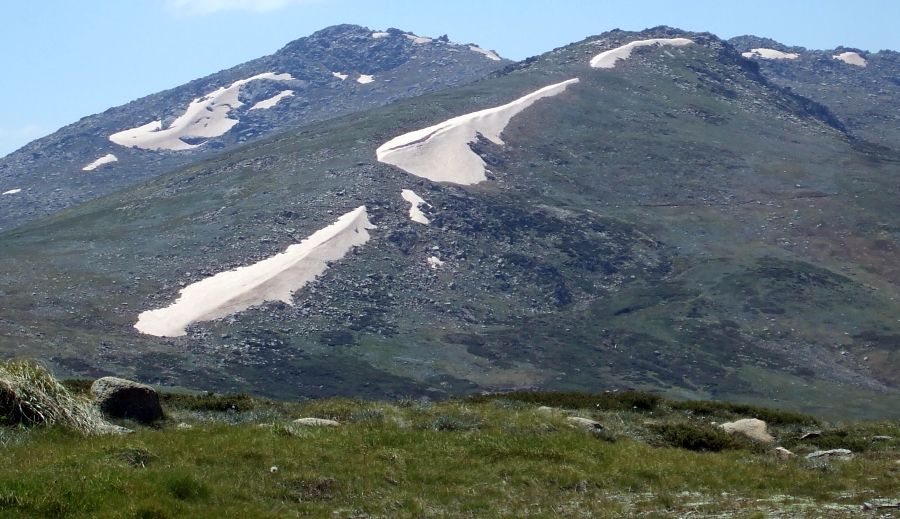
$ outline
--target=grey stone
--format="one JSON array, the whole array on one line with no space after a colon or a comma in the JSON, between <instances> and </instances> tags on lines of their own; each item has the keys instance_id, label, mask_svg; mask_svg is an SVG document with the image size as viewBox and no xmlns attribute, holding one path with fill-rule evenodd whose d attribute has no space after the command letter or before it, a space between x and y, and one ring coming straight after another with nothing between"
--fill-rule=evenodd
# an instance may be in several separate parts
<instances>
[{"instance_id":1,"label":"grey stone","mask_svg":"<svg viewBox=\"0 0 900 519\"><path fill-rule=\"evenodd\" d=\"M128 418L144 423L148 423L164 417L158 394L152 387L134 381L113 377L103 377L95 381L91 387L91 392L99 409L108 416L114 418Z\"/></svg>"}]
</instances>

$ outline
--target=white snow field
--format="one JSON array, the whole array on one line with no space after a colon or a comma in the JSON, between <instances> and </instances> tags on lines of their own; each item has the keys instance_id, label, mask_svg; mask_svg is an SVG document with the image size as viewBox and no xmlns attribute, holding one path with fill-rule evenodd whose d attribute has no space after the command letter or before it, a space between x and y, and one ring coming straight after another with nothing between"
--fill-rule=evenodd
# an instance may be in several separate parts
<instances>
[{"instance_id":1,"label":"white snow field","mask_svg":"<svg viewBox=\"0 0 900 519\"><path fill-rule=\"evenodd\" d=\"M436 256L432 256L428 258L427 259L427 263L432 269L436 269L440 267L441 266L443 266L444 262L437 257Z\"/></svg>"},{"instance_id":2,"label":"white snow field","mask_svg":"<svg viewBox=\"0 0 900 519\"><path fill-rule=\"evenodd\" d=\"M404 36L408 39L412 41L416 44L425 44L433 42L432 38L423 37L413 34L405 34Z\"/></svg>"},{"instance_id":3,"label":"white snow field","mask_svg":"<svg viewBox=\"0 0 900 519\"><path fill-rule=\"evenodd\" d=\"M693 44L692 40L685 38L657 38L659 39L638 40L619 47L614 49L608 50L593 57L590 61L591 67L596 68L610 69L615 67L619 61L628 59L635 48L650 46L671 46L680 47Z\"/></svg>"},{"instance_id":4,"label":"white snow field","mask_svg":"<svg viewBox=\"0 0 900 519\"><path fill-rule=\"evenodd\" d=\"M373 32L370 36L374 39L379 39L384 38L390 36L390 33L386 32Z\"/></svg>"},{"instance_id":5,"label":"white snow field","mask_svg":"<svg viewBox=\"0 0 900 519\"><path fill-rule=\"evenodd\" d=\"M346 80L349 76L345 74L338 72L332 72L332 76L342 81Z\"/></svg>"},{"instance_id":6,"label":"white snow field","mask_svg":"<svg viewBox=\"0 0 900 519\"><path fill-rule=\"evenodd\" d=\"M361 84L367 84L371 83L375 80L373 75L367 75L363 74L358 77L356 81Z\"/></svg>"},{"instance_id":7,"label":"white snow field","mask_svg":"<svg viewBox=\"0 0 900 519\"><path fill-rule=\"evenodd\" d=\"M833 59L839 60L847 64L862 67L867 67L867 60L859 54L855 52L845 52L833 56Z\"/></svg>"},{"instance_id":8,"label":"white snow field","mask_svg":"<svg viewBox=\"0 0 900 519\"><path fill-rule=\"evenodd\" d=\"M238 98L241 86L253 81L265 79L279 81L293 80L290 74L279 74L268 72L245 79L236 81L227 87L222 87L202 97L194 99L183 114L173 121L169 128L163 129L161 121L157 120L138 127L122 131L109 136L110 141L126 147L136 147L149 150L187 150L195 148L201 144L188 144L181 138L213 138L223 135L240 121L229 117L231 111L244 105Z\"/></svg>"},{"instance_id":9,"label":"white snow field","mask_svg":"<svg viewBox=\"0 0 900 519\"><path fill-rule=\"evenodd\" d=\"M113 163L118 161L118 158L114 154L110 153L99 158L87 165L82 168L82 171L92 171L98 168L107 164Z\"/></svg>"},{"instance_id":10,"label":"white snow field","mask_svg":"<svg viewBox=\"0 0 900 519\"><path fill-rule=\"evenodd\" d=\"M15 189L11 189L0 193L0 195L11 195L20 193L22 190L21 188L17 188Z\"/></svg>"},{"instance_id":11,"label":"white snow field","mask_svg":"<svg viewBox=\"0 0 900 519\"><path fill-rule=\"evenodd\" d=\"M324 272L328 267L328 263L342 258L352 249L367 242L370 237L368 230L376 228L369 221L365 205L361 206L341 216L335 223L314 233L298 244L291 245L283 252L254 264L218 274L190 285L181 290L178 298L171 306L141 313L134 327L141 333L166 337L182 336L186 334L186 327L192 323L214 320L234 314L267 301L281 301L292 305L292 294Z\"/></svg>"},{"instance_id":12,"label":"white snow field","mask_svg":"<svg viewBox=\"0 0 900 519\"><path fill-rule=\"evenodd\" d=\"M402 189L401 194L402 198L411 204L409 211L409 216L411 221L427 225L431 222L430 221L421 210L422 205L431 206L413 191L408 189Z\"/></svg>"},{"instance_id":13,"label":"white snow field","mask_svg":"<svg viewBox=\"0 0 900 519\"><path fill-rule=\"evenodd\" d=\"M798 59L801 55L794 53L788 53L776 50L777 49L761 48L754 48L747 52L742 53L742 56L746 58L758 58L774 60L793 60Z\"/></svg>"},{"instance_id":14,"label":"white snow field","mask_svg":"<svg viewBox=\"0 0 900 519\"><path fill-rule=\"evenodd\" d=\"M483 55L489 59L496 61L500 61L501 59L497 54L491 51L479 47L477 46L471 45L467 48L472 51Z\"/></svg>"},{"instance_id":15,"label":"white snow field","mask_svg":"<svg viewBox=\"0 0 900 519\"><path fill-rule=\"evenodd\" d=\"M513 117L540 99L560 94L570 85L577 83L579 79L575 78L563 82L547 86L502 106L487 109L456 117L426 128L401 135L387 142L376 150L377 159L381 162L393 165L413 175L439 182L445 182L463 185L472 185L486 180L485 163L479 155L472 151L469 145L477 140L479 134L497 145L504 145L500 135Z\"/></svg>"},{"instance_id":16,"label":"white snow field","mask_svg":"<svg viewBox=\"0 0 900 519\"><path fill-rule=\"evenodd\" d=\"M280 101L285 98L294 96L294 90L284 90L270 98L258 102L253 105L249 110L253 110L268 109L274 107Z\"/></svg>"}]
</instances>

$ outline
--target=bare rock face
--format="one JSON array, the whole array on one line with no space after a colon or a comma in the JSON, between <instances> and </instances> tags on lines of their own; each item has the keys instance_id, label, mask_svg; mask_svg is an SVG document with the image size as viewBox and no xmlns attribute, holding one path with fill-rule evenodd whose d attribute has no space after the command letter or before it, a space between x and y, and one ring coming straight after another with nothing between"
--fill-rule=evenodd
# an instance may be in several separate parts
<instances>
[{"instance_id":1,"label":"bare rock face","mask_svg":"<svg viewBox=\"0 0 900 519\"><path fill-rule=\"evenodd\" d=\"M773 450L773 454L779 459L783 460L787 460L795 457L795 454L789 450L782 447L777 447Z\"/></svg>"},{"instance_id":2,"label":"bare rock face","mask_svg":"<svg viewBox=\"0 0 900 519\"><path fill-rule=\"evenodd\" d=\"M340 423L336 421L327 419L315 418L310 418L302 418L296 419L293 423L300 426L313 427L335 427L340 425Z\"/></svg>"},{"instance_id":3,"label":"bare rock face","mask_svg":"<svg viewBox=\"0 0 900 519\"><path fill-rule=\"evenodd\" d=\"M774 443L775 439L768 431L766 422L758 419L742 419L734 422L725 423L720 426L722 429L731 434L739 434L756 441L767 444Z\"/></svg>"},{"instance_id":4,"label":"bare rock face","mask_svg":"<svg viewBox=\"0 0 900 519\"><path fill-rule=\"evenodd\" d=\"M572 416L574 417L568 417L567 421L574 426L582 428L589 431L593 431L602 430L603 426L601 423L594 420L582 417Z\"/></svg>"},{"instance_id":5,"label":"bare rock face","mask_svg":"<svg viewBox=\"0 0 900 519\"><path fill-rule=\"evenodd\" d=\"M832 449L828 450L824 450L816 451L806 455L806 459L815 462L842 461L846 461L852 459L854 456L853 452L847 449Z\"/></svg>"},{"instance_id":6,"label":"bare rock face","mask_svg":"<svg viewBox=\"0 0 900 519\"><path fill-rule=\"evenodd\" d=\"M96 404L105 415L114 418L128 418L144 423L148 423L164 417L158 394L152 387L129 380L113 377L104 377L95 381L91 387L91 392L95 399Z\"/></svg>"}]
</instances>

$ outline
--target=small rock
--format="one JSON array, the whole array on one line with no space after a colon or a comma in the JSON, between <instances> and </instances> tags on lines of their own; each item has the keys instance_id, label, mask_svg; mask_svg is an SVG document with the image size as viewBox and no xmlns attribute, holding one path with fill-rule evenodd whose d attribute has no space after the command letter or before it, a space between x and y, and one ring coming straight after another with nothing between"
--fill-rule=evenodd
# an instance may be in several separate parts
<instances>
[{"instance_id":1,"label":"small rock","mask_svg":"<svg viewBox=\"0 0 900 519\"><path fill-rule=\"evenodd\" d=\"M828 461L832 460L845 461L852 459L854 455L849 449L832 449L830 450L824 450L816 451L806 455L806 459L813 461Z\"/></svg>"},{"instance_id":2,"label":"small rock","mask_svg":"<svg viewBox=\"0 0 900 519\"><path fill-rule=\"evenodd\" d=\"M796 456L794 453L787 449L782 447L776 447L773 451L774 455L778 458L782 460L787 460L792 458Z\"/></svg>"},{"instance_id":3,"label":"small rock","mask_svg":"<svg viewBox=\"0 0 900 519\"><path fill-rule=\"evenodd\" d=\"M892 436L882 435L875 435L877 436L872 436L871 439L873 441L889 441L893 439L893 437Z\"/></svg>"},{"instance_id":4,"label":"small rock","mask_svg":"<svg viewBox=\"0 0 900 519\"><path fill-rule=\"evenodd\" d=\"M91 392L95 399L96 405L107 415L114 418L126 418L145 423L154 421L164 417L158 394L152 387L129 380L113 377L104 377L94 381L91 387Z\"/></svg>"},{"instance_id":5,"label":"small rock","mask_svg":"<svg viewBox=\"0 0 900 519\"><path fill-rule=\"evenodd\" d=\"M739 434L756 441L769 444L774 443L775 439L767 430L767 425L765 421L753 418L754 419L742 419L734 422L724 423L719 427L731 434Z\"/></svg>"},{"instance_id":6,"label":"small rock","mask_svg":"<svg viewBox=\"0 0 900 519\"><path fill-rule=\"evenodd\" d=\"M557 409L552 407L546 406L541 406L536 409L537 412L547 414L553 414L558 411L557 410Z\"/></svg>"},{"instance_id":7,"label":"small rock","mask_svg":"<svg viewBox=\"0 0 900 519\"><path fill-rule=\"evenodd\" d=\"M820 431L811 431L805 433L798 438L800 440L805 440L807 439L820 437L823 433Z\"/></svg>"},{"instance_id":8,"label":"small rock","mask_svg":"<svg viewBox=\"0 0 900 519\"><path fill-rule=\"evenodd\" d=\"M177 424L176 429L181 430L188 430L193 429L193 425L186 423L181 423Z\"/></svg>"},{"instance_id":9,"label":"small rock","mask_svg":"<svg viewBox=\"0 0 900 519\"><path fill-rule=\"evenodd\" d=\"M333 420L317 418L301 418L293 421L294 424L302 426L317 427L335 427L340 425L340 422Z\"/></svg>"},{"instance_id":10,"label":"small rock","mask_svg":"<svg viewBox=\"0 0 900 519\"><path fill-rule=\"evenodd\" d=\"M569 418L568 416L567 421L574 426L577 426L590 431L602 430L603 426L601 423L591 419L580 417L574 416Z\"/></svg>"}]
</instances>

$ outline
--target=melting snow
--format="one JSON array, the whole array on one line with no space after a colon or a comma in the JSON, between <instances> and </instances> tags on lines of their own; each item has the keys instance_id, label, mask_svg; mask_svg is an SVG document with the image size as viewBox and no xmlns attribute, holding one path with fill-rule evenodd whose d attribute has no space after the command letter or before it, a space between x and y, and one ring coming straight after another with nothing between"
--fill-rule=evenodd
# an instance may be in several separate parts
<instances>
[{"instance_id":1,"label":"melting snow","mask_svg":"<svg viewBox=\"0 0 900 519\"><path fill-rule=\"evenodd\" d=\"M763 48L755 48L747 52L742 53L742 56L746 58L754 58L754 57L773 60L793 60L798 59L801 55L794 53L787 53L773 49Z\"/></svg>"},{"instance_id":2,"label":"melting snow","mask_svg":"<svg viewBox=\"0 0 900 519\"><path fill-rule=\"evenodd\" d=\"M429 266L433 269L436 269L444 264L444 262L438 258L434 256L432 256L426 259Z\"/></svg>"},{"instance_id":3,"label":"melting snow","mask_svg":"<svg viewBox=\"0 0 900 519\"><path fill-rule=\"evenodd\" d=\"M141 313L134 327L142 333L159 336L173 337L186 335L186 326L196 322L213 320L237 313L267 301L281 301L292 305L292 294L324 272L328 267L328 263L342 258L352 249L367 242L370 236L367 230L376 228L369 222L365 205L342 216L334 223L316 232L298 244L289 246L285 251L255 264L220 273L192 284L181 290L178 299L168 307Z\"/></svg>"},{"instance_id":4,"label":"melting snow","mask_svg":"<svg viewBox=\"0 0 900 519\"><path fill-rule=\"evenodd\" d=\"M228 117L231 111L244 105L238 98L241 86L250 82L265 79L283 81L294 79L289 74L264 73L245 79L236 81L227 87L222 87L202 97L193 100L183 115L174 120L168 128L162 129L162 121L154 121L138 127L126 130L110 135L110 141L123 146L154 150L166 149L171 150L185 150L197 148L200 144L188 144L182 138L213 138L223 135L240 121L237 119Z\"/></svg>"},{"instance_id":5,"label":"melting snow","mask_svg":"<svg viewBox=\"0 0 900 519\"><path fill-rule=\"evenodd\" d=\"M370 75L367 75L363 74L358 77L356 81L361 84L365 84L372 83L374 80L374 76Z\"/></svg>"},{"instance_id":6,"label":"melting snow","mask_svg":"<svg viewBox=\"0 0 900 519\"><path fill-rule=\"evenodd\" d=\"M413 175L436 181L467 185L476 184L486 179L485 161L470 148L470 143L476 142L479 134L498 145L504 144L500 135L513 117L540 99L557 95L579 80L575 78L543 88L504 105L456 117L429 127L399 136L387 142L377 149L376 153L378 161L396 166Z\"/></svg>"},{"instance_id":7,"label":"melting snow","mask_svg":"<svg viewBox=\"0 0 900 519\"><path fill-rule=\"evenodd\" d=\"M390 36L390 33L386 32L374 32L370 35L373 39L377 39L384 38Z\"/></svg>"},{"instance_id":8,"label":"melting snow","mask_svg":"<svg viewBox=\"0 0 900 519\"><path fill-rule=\"evenodd\" d=\"M0 193L0 195L11 195L20 193L23 190L19 188L16 189L13 189Z\"/></svg>"},{"instance_id":9,"label":"melting snow","mask_svg":"<svg viewBox=\"0 0 900 519\"><path fill-rule=\"evenodd\" d=\"M473 45L471 45L468 47L471 51L479 53L483 55L489 59L496 61L500 61L501 59L495 52L483 49Z\"/></svg>"},{"instance_id":10,"label":"melting snow","mask_svg":"<svg viewBox=\"0 0 900 519\"><path fill-rule=\"evenodd\" d=\"M294 90L285 90L268 99L260 101L253 105L249 110L268 109L273 107L280 101L285 98L294 96Z\"/></svg>"},{"instance_id":11,"label":"melting snow","mask_svg":"<svg viewBox=\"0 0 900 519\"><path fill-rule=\"evenodd\" d=\"M402 198L411 204L409 211L409 216L412 221L423 224L428 225L430 221L421 210L421 205L431 205L426 202L414 192L408 189L402 189L401 194Z\"/></svg>"},{"instance_id":12,"label":"melting snow","mask_svg":"<svg viewBox=\"0 0 900 519\"><path fill-rule=\"evenodd\" d=\"M688 45L694 42L686 38L677 38L667 39L661 38L635 41L611 50L606 51L597 55L590 60L591 67L608 69L614 68L619 60L624 60L628 59L634 49L639 47L668 45L679 47Z\"/></svg>"},{"instance_id":13,"label":"melting snow","mask_svg":"<svg viewBox=\"0 0 900 519\"><path fill-rule=\"evenodd\" d=\"M867 67L867 60L859 54L855 52L845 52L834 56L833 55L833 59L839 60L847 64L862 67Z\"/></svg>"},{"instance_id":14,"label":"melting snow","mask_svg":"<svg viewBox=\"0 0 900 519\"><path fill-rule=\"evenodd\" d=\"M87 165L82 168L82 171L92 171L104 165L119 161L115 155L110 153L99 158Z\"/></svg>"},{"instance_id":15,"label":"melting snow","mask_svg":"<svg viewBox=\"0 0 900 519\"><path fill-rule=\"evenodd\" d=\"M431 43L433 40L427 37L423 37L413 34L405 34L404 36L408 39L416 44L424 44Z\"/></svg>"},{"instance_id":16,"label":"melting snow","mask_svg":"<svg viewBox=\"0 0 900 519\"><path fill-rule=\"evenodd\" d=\"M337 72L332 72L332 74L334 77L339 79L343 81L344 80L346 80L349 76L346 74L341 73Z\"/></svg>"}]
</instances>

